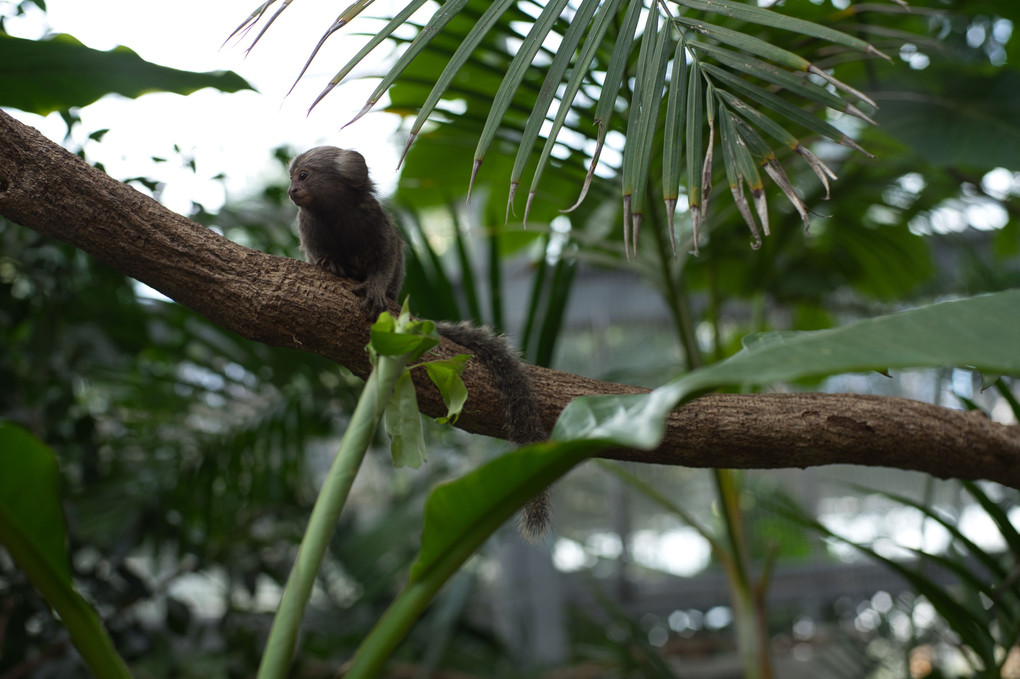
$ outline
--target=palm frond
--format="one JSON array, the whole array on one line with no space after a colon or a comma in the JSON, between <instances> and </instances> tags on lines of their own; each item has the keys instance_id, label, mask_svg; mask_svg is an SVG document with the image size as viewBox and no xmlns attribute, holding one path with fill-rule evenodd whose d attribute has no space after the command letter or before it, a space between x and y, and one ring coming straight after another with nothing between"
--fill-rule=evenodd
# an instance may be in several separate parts
<instances>
[{"instance_id":1,"label":"palm frond","mask_svg":"<svg viewBox=\"0 0 1020 679\"><path fill-rule=\"evenodd\" d=\"M372 109L396 83L429 88L409 129L405 155L429 119L451 123L464 115L479 130L468 181L469 193L496 139L511 139L517 146L508 190L507 221L526 169L533 168L524 221L557 148L578 150L578 139L589 139L587 175L571 211L584 200L610 131L623 134L622 163L613 169L621 181L626 252L635 251L651 174L660 175L671 243L676 250L674 217L681 188L686 190L694 253L698 251L715 172L714 151L718 144L731 194L758 247L769 226L762 171L778 186L808 226L809 216L776 152L783 147L801 156L829 193L829 180L836 177L793 130L801 130L863 152L855 142L823 115L828 109L870 123L875 104L866 94L843 83L799 51L837 50L860 59L883 56L870 42L820 22L806 20L737 0L494 0L449 0L441 3L385 73L354 121ZM332 78L312 106L347 78L355 67L423 7L425 0L411 0ZM360 0L345 10L314 45L308 64L328 37L354 21L371 2ZM408 80L407 66L427 54L431 63L444 63L433 75ZM451 113L441 102L466 98L487 103L487 112ZM247 31L266 19L272 0L259 5L234 32ZM499 81L494 92L468 74L482 65ZM285 0L263 29L290 4ZM536 162L532 157L539 140L543 146ZM657 139L662 139L662 153L655 153ZM460 15L471 21L453 21Z\"/></svg>"}]
</instances>

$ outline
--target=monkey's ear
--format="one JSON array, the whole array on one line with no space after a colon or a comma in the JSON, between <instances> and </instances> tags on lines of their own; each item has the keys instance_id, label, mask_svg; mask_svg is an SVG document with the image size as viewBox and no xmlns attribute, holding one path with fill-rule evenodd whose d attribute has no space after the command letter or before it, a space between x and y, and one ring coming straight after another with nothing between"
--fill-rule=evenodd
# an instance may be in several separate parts
<instances>
[{"instance_id":1,"label":"monkey's ear","mask_svg":"<svg viewBox=\"0 0 1020 679\"><path fill-rule=\"evenodd\" d=\"M341 174L350 184L358 186L364 186L368 181L368 170L366 162L363 156L356 151L344 149L337 159L337 165Z\"/></svg>"}]
</instances>

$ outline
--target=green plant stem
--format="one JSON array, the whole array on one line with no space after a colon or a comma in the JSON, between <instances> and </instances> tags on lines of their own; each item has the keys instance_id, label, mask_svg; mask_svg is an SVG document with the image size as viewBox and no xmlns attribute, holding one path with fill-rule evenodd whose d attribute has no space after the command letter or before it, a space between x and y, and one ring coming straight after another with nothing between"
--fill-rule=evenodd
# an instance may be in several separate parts
<instances>
[{"instance_id":1,"label":"green plant stem","mask_svg":"<svg viewBox=\"0 0 1020 679\"><path fill-rule=\"evenodd\" d=\"M402 374L407 362L407 357L380 356L378 365L369 376L333 464L319 494L268 638L264 655L257 674L258 679L281 679L286 676L294 653L301 620L322 560L351 487L398 377Z\"/></svg>"},{"instance_id":2,"label":"green plant stem","mask_svg":"<svg viewBox=\"0 0 1020 679\"><path fill-rule=\"evenodd\" d=\"M665 229L661 228L660 210L648 210L647 216L651 230L655 235L655 243L662 280L662 288L676 331L680 338L686 361L688 371L701 367L703 362L694 331L693 320L681 280L674 280L672 261L671 246L666 242Z\"/></svg>"},{"instance_id":3,"label":"green plant stem","mask_svg":"<svg viewBox=\"0 0 1020 679\"><path fill-rule=\"evenodd\" d=\"M734 470L716 469L713 473L717 488L725 530L729 544L728 580L734 605L734 623L737 639L738 653L747 679L772 679L771 659L769 651L763 588L757 588L752 580L749 564L746 538L739 504L740 490Z\"/></svg>"},{"instance_id":4,"label":"green plant stem","mask_svg":"<svg viewBox=\"0 0 1020 679\"><path fill-rule=\"evenodd\" d=\"M733 471L724 469L714 469L713 473L729 545L726 569L734 605L734 616L738 650L746 679L768 679L772 677L763 593L754 587L747 558L747 547L739 503L739 487ZM689 370L700 368L705 364L694 331L694 321L683 283L683 269L678 280L673 280L670 255L662 229L655 228L657 247L667 301L683 346ZM718 319L713 317L714 330L718 333Z\"/></svg>"}]
</instances>

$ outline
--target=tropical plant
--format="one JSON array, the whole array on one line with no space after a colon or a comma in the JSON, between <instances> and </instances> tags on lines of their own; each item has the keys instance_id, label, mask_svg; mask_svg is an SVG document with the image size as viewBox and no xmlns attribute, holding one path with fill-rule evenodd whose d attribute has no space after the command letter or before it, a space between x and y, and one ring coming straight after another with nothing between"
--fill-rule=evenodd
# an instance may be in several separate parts
<instances>
[{"instance_id":1,"label":"tropical plant","mask_svg":"<svg viewBox=\"0 0 1020 679\"><path fill-rule=\"evenodd\" d=\"M794 37L817 41L813 48L882 56L870 43L829 26L732 0L681 0L675 3L584 0L573 7L565 0L538 3L453 1L441 4L424 25L413 24L412 17L426 0L413 0L397 13L331 80L312 106L340 84L364 58L408 22L419 29L351 123L374 107L396 82L422 83L408 67L446 55L446 45L458 45L424 100L407 101L419 111L409 130L405 154L444 98L468 98L472 122L481 127L471 162L469 191L497 136L511 134L517 149L510 176L507 218L537 143L542 140L542 152L532 171L523 218L526 224L535 198L543 188L541 179L556 150L571 153L580 145L576 139L595 138L590 165L575 209L587 194L615 115L622 107L626 141L622 151L621 174L625 249L636 251L652 166L658 167L670 242L677 253L674 219L682 183L692 227L689 243L697 254L706 198L711 193L717 132L731 194L758 247L770 228L763 174L773 179L809 226L808 212L772 147L775 143L801 156L827 190L835 174L788 128L797 126L862 151L842 130L789 102L790 97L872 122L856 102L872 110L875 102L815 63L759 36L763 28L784 32L787 45ZM489 62L494 93L463 86L462 69L485 52L504 54L503 45L517 45L509 64ZM371 2L356 2L340 14L314 47L299 80L326 40L358 17ZM265 22L252 47L290 3L285 2L267 18L273 0L262 3L235 31L235 35ZM652 161L657 139L664 154ZM477 104L490 108L479 116ZM595 134L584 123L590 116Z\"/></svg>"},{"instance_id":2,"label":"tropical plant","mask_svg":"<svg viewBox=\"0 0 1020 679\"><path fill-rule=\"evenodd\" d=\"M1009 155L1014 139L977 135L975 144L954 145L942 126L954 113L1016 129L1009 98L995 96L1012 72L986 73L996 47L1017 48L990 28L976 48L967 37L986 11L1017 13L1009 0L974 9L967 23L926 11L901 14L893 4L842 10L803 3L781 15L731 1L658 4L581 2L553 16L556 5L477 3L445 2L406 49L418 51L391 83L389 109L423 111L438 125L414 130L398 196L416 211L456 204L474 176L473 215L453 231L459 274L447 268L421 220L404 223L416 246L408 277L413 303L438 318L467 314L505 328L499 273L503 254L530 246L535 275L522 345L535 364L551 363L577 262L629 268L649 278L663 294L689 369L736 351L744 332L780 326L770 312L791 310L797 328L827 327L884 302L966 288L932 275L928 242L904 229L950 200L972 199L982 172ZM182 305L144 298L124 274L9 223L2 224L5 333L0 368L11 385L2 410L44 436L68 468L75 574L107 612L112 637L132 667L151 663L161 675L209 663L196 639L215 626L230 651L214 655L218 673L249 675L261 655L263 618L253 602L267 580L282 585L310 502L307 440L333 430L334 406L351 408L358 382L307 352L322 353L362 374L363 344L340 284L333 304L305 325L290 311L308 269L216 240L152 208L153 231L139 225L115 182L106 185L110 212L101 220L67 199L66 186L89 187L99 173L64 175L59 149L47 146L51 173L47 216L29 215L16 190L0 195L0 209L47 235L67 239L218 321L210 321ZM663 439L666 414L678 403L709 389L749 387L852 370L967 364L998 374L1016 374L1016 294L1009 292L893 315L826 333L755 336L735 358L668 383L651 395L579 400L563 413L552 442L500 457L430 495L421 544L415 496L431 484L424 478L379 492L398 507L376 522L344 512L320 578L325 596L304 632L302 672L319 657L335 665L360 646L352 672L365 677L396 657L434 660L442 654L423 636L398 645L434 597L471 554L534 491L609 445L647 449ZM778 144L774 151L754 143L772 134L788 144L787 127L825 134L847 104L812 75L793 74L793 61L755 41L781 45L795 33L817 69L920 122L895 139L870 128L853 129L884 157L878 167L855 163L830 145ZM908 97L882 90L890 67L846 49L815 51L833 37L820 24L838 21L892 55L909 39L931 52L948 45L968 55L964 75L946 81L943 70L915 79L924 93L970 83L971 102L947 107L948 97ZM761 589L750 575L734 479L722 471L715 477L724 509L741 631L759 635L743 645L747 676L768 675L768 659L746 651L766 648L768 630L750 624ZM699 261L673 256L670 195L683 167L692 219L688 242L708 206L707 188L724 180L736 188L733 202L715 203L711 242ZM248 245L281 255L295 252L292 234L263 227L281 213L281 187L269 187L256 211L197 216ZM790 206L771 209L772 235L754 256L739 239L721 237L742 223L764 228L760 173L780 167L803 192ZM225 573L228 610L209 624L168 589L192 569ZM189 253L185 269L233 270L258 302L229 280L173 281L164 267L147 267L134 245L167 243ZM482 184L515 187L531 172L527 219L552 225L525 233L500 227L508 218L502 204L480 200ZM61 632L17 623L45 618L43 604L15 605L14 649L2 662L30 668L27 651ZM825 220L805 240L795 224L826 208L823 166L788 162L811 152L842 177ZM487 676L498 675L499 645L469 628L457 637L458 648L485 646L471 669ZM164 580L149 583L131 561L140 553L186 557ZM474 283L468 230L481 231L488 246L489 288ZM695 336L701 312L690 293L707 290L714 346L707 353ZM147 628L131 609L139 600L164 603L166 631ZM18 148L0 156L0 186L18 188L35 167L8 163ZM1017 280L1007 267L992 267L967 290L1002 289ZM95 242L80 223L103 223L112 213L123 241ZM738 296L752 298L752 320L727 324L721 307ZM980 469L1012 483L1009 464L991 454ZM684 142L652 153L671 122ZM564 225L552 221L577 193L588 191ZM789 110L790 101L830 111L823 120ZM891 149L914 142L930 156L892 156ZM32 602L16 572L0 585ZM359 2L342 15L323 40L371 3ZM4 145L24 133L0 114ZM1015 247L1016 220L1002 231L1002 248ZM301 353L240 340L231 330L264 342L299 348ZM908 454L882 463L912 467L925 462ZM665 201L642 201L661 177ZM768 464L805 464L804 457L781 458L768 454ZM614 229L629 201L628 236ZM400 35L391 23L368 44ZM593 132L585 125L600 109L607 118ZM975 473L970 450L955 470ZM740 461L731 451L713 450L713 460ZM927 182L919 190L906 174L923 171ZM460 585L450 592L451 609L465 596ZM477 428L477 413L466 413L460 424ZM417 551L406 585L389 607ZM465 280L460 304L449 292ZM894 428L906 419L873 417ZM558 137L540 129L559 120ZM957 426L970 422L939 410ZM1008 191L998 202L1014 210ZM484 395L484 379L468 385Z\"/></svg>"},{"instance_id":3,"label":"tropical plant","mask_svg":"<svg viewBox=\"0 0 1020 679\"><path fill-rule=\"evenodd\" d=\"M858 543L841 535L838 528L826 526L787 498L776 505L776 509L789 519L812 529L827 540L847 545L899 574L910 587L910 595L902 599L895 609L882 611L882 616L892 621L889 640L900 651L886 654L882 664L895 669L899 660L920 652L932 672L941 672L943 677L957 674L950 668L960 659L970 670L960 675L993 678L1004 676L1007 665L1016 663L1014 650L1020 640L1020 604L1016 583L1020 568L1020 535L1010 517L1018 505L1016 493L1000 493L995 489L964 481L962 488L996 528L1003 549L995 550L980 546L961 528L961 517L949 514L940 508L896 493L882 493L891 502L915 509L922 522L945 530L951 538L944 553L928 553L915 548L912 561L885 555L880 545ZM933 617L914 616L913 610L925 606L934 612ZM956 582L948 589L942 580L934 576L949 573ZM922 624L903 625L904 616L921 618Z\"/></svg>"}]
</instances>

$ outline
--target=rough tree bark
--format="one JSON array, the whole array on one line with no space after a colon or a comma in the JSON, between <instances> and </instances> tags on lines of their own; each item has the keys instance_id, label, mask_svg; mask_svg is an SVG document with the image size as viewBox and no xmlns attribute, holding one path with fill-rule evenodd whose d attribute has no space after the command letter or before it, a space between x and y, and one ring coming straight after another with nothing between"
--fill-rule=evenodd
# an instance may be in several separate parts
<instances>
[{"instance_id":1,"label":"rough tree bark","mask_svg":"<svg viewBox=\"0 0 1020 679\"><path fill-rule=\"evenodd\" d=\"M154 200L117 181L0 111L0 215L45 235L69 243L251 340L318 353L364 377L370 370L364 348L369 327L349 283L302 262L249 250L162 207ZM944 478L989 479L1020 488L1020 427L997 424L980 415L899 398L811 393L807 394L708 395L673 412L663 444L654 451L612 450L602 453L607 458L696 467L774 468L846 463L919 470ZM550 428L565 405L576 396L644 392L640 388L590 379L554 370L528 367L547 424ZM500 437L503 422L498 397L484 367L472 360L463 376L471 396L457 426L473 432ZM417 385L422 411L436 417L446 412L436 391L425 380ZM445 355L468 352L445 339L438 351Z\"/></svg>"}]
</instances>

